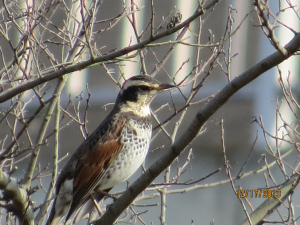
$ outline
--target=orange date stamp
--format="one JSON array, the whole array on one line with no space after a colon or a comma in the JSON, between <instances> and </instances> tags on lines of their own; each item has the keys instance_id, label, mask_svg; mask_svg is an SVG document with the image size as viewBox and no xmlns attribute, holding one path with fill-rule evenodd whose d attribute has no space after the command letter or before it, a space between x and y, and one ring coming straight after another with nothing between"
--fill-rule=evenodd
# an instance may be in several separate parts
<instances>
[{"instance_id":1,"label":"orange date stamp","mask_svg":"<svg viewBox=\"0 0 300 225\"><path fill-rule=\"evenodd\" d=\"M246 197L255 198L268 198L273 197L277 198L281 197L281 190L262 189L254 189L246 190L240 189L242 190L237 190L236 193L237 197L242 198L248 198Z\"/></svg>"}]
</instances>

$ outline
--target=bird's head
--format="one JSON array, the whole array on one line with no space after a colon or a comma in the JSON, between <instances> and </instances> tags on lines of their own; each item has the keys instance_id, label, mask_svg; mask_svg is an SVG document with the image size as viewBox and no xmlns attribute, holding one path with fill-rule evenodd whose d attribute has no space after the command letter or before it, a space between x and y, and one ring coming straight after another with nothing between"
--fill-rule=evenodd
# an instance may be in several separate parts
<instances>
[{"instance_id":1,"label":"bird's head","mask_svg":"<svg viewBox=\"0 0 300 225\"><path fill-rule=\"evenodd\" d=\"M175 85L165 84L160 83L155 79L149 76L143 75L137 75L139 76L134 76L124 82L117 99L116 103L120 108L121 111L130 111L139 116L145 117L150 115L150 109L149 107L151 102L156 95L158 93L162 91L170 89L176 87Z\"/></svg>"}]
</instances>

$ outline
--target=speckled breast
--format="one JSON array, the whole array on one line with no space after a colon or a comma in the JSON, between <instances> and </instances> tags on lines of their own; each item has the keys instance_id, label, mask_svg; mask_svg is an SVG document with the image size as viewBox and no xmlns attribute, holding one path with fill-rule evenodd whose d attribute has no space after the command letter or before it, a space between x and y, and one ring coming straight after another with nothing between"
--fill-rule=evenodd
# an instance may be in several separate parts
<instances>
[{"instance_id":1,"label":"speckled breast","mask_svg":"<svg viewBox=\"0 0 300 225\"><path fill-rule=\"evenodd\" d=\"M121 135L121 143L124 145L118 156L106 171L101 180L99 188L100 190L104 190L108 188L112 187L119 183L124 181L127 179L140 167L144 160L148 151L151 139L152 127L151 123L148 118L146 118L135 120L130 118L122 130Z\"/></svg>"}]
</instances>

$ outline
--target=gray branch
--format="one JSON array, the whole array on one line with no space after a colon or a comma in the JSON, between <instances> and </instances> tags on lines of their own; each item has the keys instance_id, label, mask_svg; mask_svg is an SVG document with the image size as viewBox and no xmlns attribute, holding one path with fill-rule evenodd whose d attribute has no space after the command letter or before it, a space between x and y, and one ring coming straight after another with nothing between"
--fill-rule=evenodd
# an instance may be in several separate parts
<instances>
[{"instance_id":1,"label":"gray branch","mask_svg":"<svg viewBox=\"0 0 300 225\"><path fill-rule=\"evenodd\" d=\"M46 82L60 77L66 74L76 71L84 69L88 67L92 66L113 60L121 60L117 58L127 54L131 52L145 47L149 44L166 36L168 36L185 27L189 25L193 21L200 16L205 13L205 11L211 8L221 0L214 0L204 8L198 7L194 14L186 20L177 26L171 29L161 33L154 36L151 36L147 39L137 44L127 47L106 55L95 58L91 58L85 61L73 64L65 67L63 66L52 72L50 72L39 77L25 82L0 93L0 103L4 102L21 93L25 91L35 87Z\"/></svg>"},{"instance_id":2,"label":"gray branch","mask_svg":"<svg viewBox=\"0 0 300 225\"><path fill-rule=\"evenodd\" d=\"M294 189L298 186L300 177L298 174L295 174L281 186L281 187L277 189L280 190L280 197L278 198L273 197L269 198L266 199L250 216L251 224L254 225L258 225L263 224L265 218L272 214L282 203L282 202L286 200L288 196L293 193ZM243 221L241 225L249 225L249 221L247 219Z\"/></svg>"},{"instance_id":3,"label":"gray branch","mask_svg":"<svg viewBox=\"0 0 300 225\"><path fill-rule=\"evenodd\" d=\"M196 116L181 137L177 139L171 148L143 174L114 202L96 223L96 225L105 225L112 224L119 216L142 191L162 172L179 156L198 134L205 122L238 91L268 70L279 64L294 54L300 47L300 33L297 33L295 36L285 47L289 55L285 56L277 51L254 65L234 79L229 83L198 112Z\"/></svg>"},{"instance_id":4,"label":"gray branch","mask_svg":"<svg viewBox=\"0 0 300 225\"><path fill-rule=\"evenodd\" d=\"M20 187L16 179L9 176L1 170L0 171L0 188L3 194L4 199L7 201L7 205L4 207L8 210L7 211L11 212L19 218L20 224L27 225L34 225L34 216L33 212L32 207L30 204L31 202L27 193L27 191Z\"/></svg>"}]
</instances>

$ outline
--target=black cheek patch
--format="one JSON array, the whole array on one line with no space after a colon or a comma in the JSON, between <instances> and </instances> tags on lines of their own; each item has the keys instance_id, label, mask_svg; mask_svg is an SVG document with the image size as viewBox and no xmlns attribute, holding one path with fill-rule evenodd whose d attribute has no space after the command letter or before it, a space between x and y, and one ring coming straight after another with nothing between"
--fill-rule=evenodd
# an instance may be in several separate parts
<instances>
[{"instance_id":1,"label":"black cheek patch","mask_svg":"<svg viewBox=\"0 0 300 225\"><path fill-rule=\"evenodd\" d=\"M127 101L136 102L138 101L138 96L139 88L135 86L131 86L133 87L128 87L127 89L123 91L121 98L122 103L123 102Z\"/></svg>"}]
</instances>

